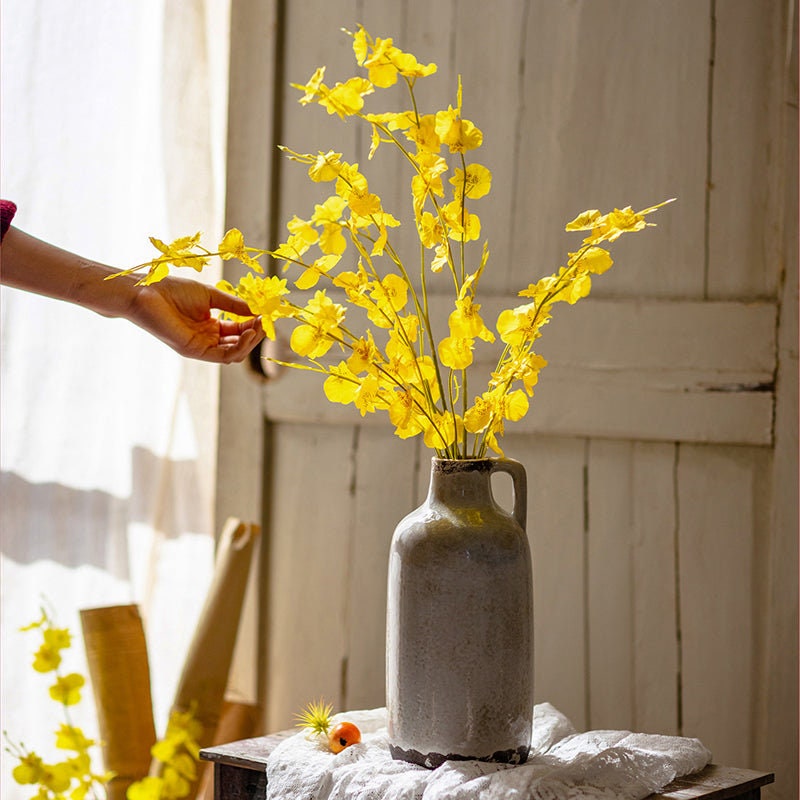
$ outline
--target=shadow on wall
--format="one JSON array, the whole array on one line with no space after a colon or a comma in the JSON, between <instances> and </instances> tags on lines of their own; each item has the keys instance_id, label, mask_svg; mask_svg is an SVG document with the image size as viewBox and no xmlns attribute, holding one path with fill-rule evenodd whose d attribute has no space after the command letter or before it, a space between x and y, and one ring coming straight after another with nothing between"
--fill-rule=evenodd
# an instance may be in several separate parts
<instances>
[{"instance_id":1,"label":"shadow on wall","mask_svg":"<svg viewBox=\"0 0 800 800\"><path fill-rule=\"evenodd\" d=\"M131 453L132 489L130 498L121 498L101 490L82 490L56 483L32 483L12 472L0 471L0 550L5 557L22 564L49 559L70 567L89 565L98 567L121 579L129 577L127 527L131 522L152 525L168 538L174 538L186 532L202 532L207 525L195 460L175 461L159 457L147 449L136 447Z\"/></svg>"}]
</instances>

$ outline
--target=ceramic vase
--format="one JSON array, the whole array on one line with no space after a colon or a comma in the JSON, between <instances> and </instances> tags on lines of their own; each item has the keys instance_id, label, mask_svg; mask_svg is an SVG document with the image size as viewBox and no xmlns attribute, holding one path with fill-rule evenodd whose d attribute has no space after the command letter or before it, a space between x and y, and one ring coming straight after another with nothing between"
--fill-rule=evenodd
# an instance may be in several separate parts
<instances>
[{"instance_id":1,"label":"ceramic vase","mask_svg":"<svg viewBox=\"0 0 800 800\"><path fill-rule=\"evenodd\" d=\"M433 458L427 500L397 525L390 549L387 607L387 710L391 756L434 769L446 760L465 759L519 763L526 761L531 739L533 702L532 627L533 618L531 557L526 532L526 473L521 463L508 459L449 460ZM495 472L509 473L513 484L513 511L508 513L495 502L490 481Z\"/></svg>"}]
</instances>

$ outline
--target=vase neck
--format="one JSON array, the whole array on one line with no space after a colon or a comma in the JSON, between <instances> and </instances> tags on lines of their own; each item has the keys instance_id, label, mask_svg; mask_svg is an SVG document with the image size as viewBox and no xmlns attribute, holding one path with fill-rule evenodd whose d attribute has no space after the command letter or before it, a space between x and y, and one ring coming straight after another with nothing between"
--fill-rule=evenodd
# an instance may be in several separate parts
<instances>
[{"instance_id":1,"label":"vase neck","mask_svg":"<svg viewBox=\"0 0 800 800\"><path fill-rule=\"evenodd\" d=\"M427 503L442 503L451 506L462 506L491 505L494 501L491 489L491 463L489 459L453 460L438 459L433 458Z\"/></svg>"}]
</instances>

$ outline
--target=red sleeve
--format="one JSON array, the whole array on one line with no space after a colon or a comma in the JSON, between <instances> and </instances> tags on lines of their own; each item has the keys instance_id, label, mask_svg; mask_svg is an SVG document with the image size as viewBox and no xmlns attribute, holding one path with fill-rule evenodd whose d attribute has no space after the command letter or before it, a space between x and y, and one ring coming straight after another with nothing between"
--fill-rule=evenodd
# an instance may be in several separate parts
<instances>
[{"instance_id":1,"label":"red sleeve","mask_svg":"<svg viewBox=\"0 0 800 800\"><path fill-rule=\"evenodd\" d=\"M9 227L17 209L16 204L11 201L5 200L0 200L0 239L1 241Z\"/></svg>"}]
</instances>

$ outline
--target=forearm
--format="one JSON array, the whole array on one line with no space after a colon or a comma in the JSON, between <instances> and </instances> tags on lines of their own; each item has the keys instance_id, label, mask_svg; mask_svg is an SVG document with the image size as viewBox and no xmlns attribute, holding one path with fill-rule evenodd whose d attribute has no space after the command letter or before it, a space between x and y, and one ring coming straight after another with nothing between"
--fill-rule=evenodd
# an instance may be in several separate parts
<instances>
[{"instance_id":1,"label":"forearm","mask_svg":"<svg viewBox=\"0 0 800 800\"><path fill-rule=\"evenodd\" d=\"M129 316L135 298L139 290L134 276L122 276L108 282L103 278L117 271L111 267L91 261L42 241L12 226L3 238L0 254L0 280L2 284L81 305L106 316Z\"/></svg>"}]
</instances>

